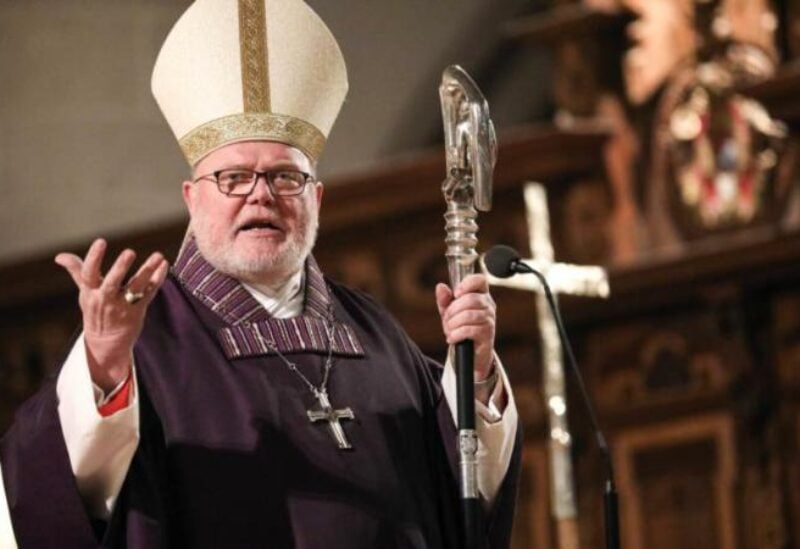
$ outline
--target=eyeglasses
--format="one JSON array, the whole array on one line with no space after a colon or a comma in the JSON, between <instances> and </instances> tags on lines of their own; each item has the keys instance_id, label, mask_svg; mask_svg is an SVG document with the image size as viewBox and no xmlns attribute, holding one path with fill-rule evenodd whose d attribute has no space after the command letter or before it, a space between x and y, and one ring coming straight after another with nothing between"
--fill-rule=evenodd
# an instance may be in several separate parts
<instances>
[{"instance_id":1,"label":"eyeglasses","mask_svg":"<svg viewBox=\"0 0 800 549\"><path fill-rule=\"evenodd\" d=\"M197 178L192 181L197 182L204 179L209 179L215 182L220 192L228 196L247 196L252 193L259 178L263 176L273 196L293 196L301 194L308 182L313 181L313 177L307 173L295 170L278 169L261 172L244 168L233 168L220 170Z\"/></svg>"}]
</instances>

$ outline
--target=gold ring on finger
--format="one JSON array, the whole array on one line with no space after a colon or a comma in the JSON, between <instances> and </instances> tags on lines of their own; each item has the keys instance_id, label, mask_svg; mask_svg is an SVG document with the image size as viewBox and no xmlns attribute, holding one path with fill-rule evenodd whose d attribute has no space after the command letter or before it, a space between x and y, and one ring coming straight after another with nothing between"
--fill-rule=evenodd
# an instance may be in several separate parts
<instances>
[{"instance_id":1,"label":"gold ring on finger","mask_svg":"<svg viewBox=\"0 0 800 549\"><path fill-rule=\"evenodd\" d=\"M130 289L131 288L126 288L123 296L125 300L128 304L133 305L140 301L145 296L145 292L136 292Z\"/></svg>"}]
</instances>

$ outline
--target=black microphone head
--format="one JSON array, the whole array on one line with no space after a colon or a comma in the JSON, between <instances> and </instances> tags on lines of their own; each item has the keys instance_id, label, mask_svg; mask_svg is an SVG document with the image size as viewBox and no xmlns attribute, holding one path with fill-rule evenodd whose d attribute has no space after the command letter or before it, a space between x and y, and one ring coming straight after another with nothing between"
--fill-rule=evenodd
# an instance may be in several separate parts
<instances>
[{"instance_id":1,"label":"black microphone head","mask_svg":"<svg viewBox=\"0 0 800 549\"><path fill-rule=\"evenodd\" d=\"M516 250L509 246L503 245L496 245L487 252L484 257L484 262L489 273L498 278L507 278L515 274L514 264L520 260L520 256Z\"/></svg>"}]
</instances>

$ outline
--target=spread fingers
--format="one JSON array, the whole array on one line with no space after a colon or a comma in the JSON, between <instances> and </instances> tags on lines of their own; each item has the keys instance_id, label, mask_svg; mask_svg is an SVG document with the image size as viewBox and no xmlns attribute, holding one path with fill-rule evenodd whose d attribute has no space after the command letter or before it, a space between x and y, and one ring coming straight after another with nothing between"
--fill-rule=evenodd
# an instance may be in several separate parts
<instances>
[{"instance_id":1,"label":"spread fingers","mask_svg":"<svg viewBox=\"0 0 800 549\"><path fill-rule=\"evenodd\" d=\"M101 289L108 294L119 293L126 275L136 258L136 254L132 250L126 249L119 255L110 269L102 283Z\"/></svg>"},{"instance_id":2,"label":"spread fingers","mask_svg":"<svg viewBox=\"0 0 800 549\"><path fill-rule=\"evenodd\" d=\"M90 247L83 261L81 269L81 276L84 283L90 288L96 288L100 286L103 279L100 270L103 258L107 247L107 242L103 239L96 239Z\"/></svg>"}]
</instances>

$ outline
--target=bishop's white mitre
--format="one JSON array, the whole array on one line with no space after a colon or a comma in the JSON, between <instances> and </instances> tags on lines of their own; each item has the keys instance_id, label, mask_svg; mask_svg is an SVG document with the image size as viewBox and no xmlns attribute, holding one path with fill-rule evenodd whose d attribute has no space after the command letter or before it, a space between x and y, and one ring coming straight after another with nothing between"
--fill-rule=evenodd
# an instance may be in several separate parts
<instances>
[{"instance_id":1,"label":"bishop's white mitre","mask_svg":"<svg viewBox=\"0 0 800 549\"><path fill-rule=\"evenodd\" d=\"M278 141L298 148L314 160L318 159L348 90L345 62L336 40L319 16L301 0L196 0L179 19L165 40L154 67L151 86L154 96L191 166L208 154L228 143L251 140Z\"/></svg>"}]
</instances>

